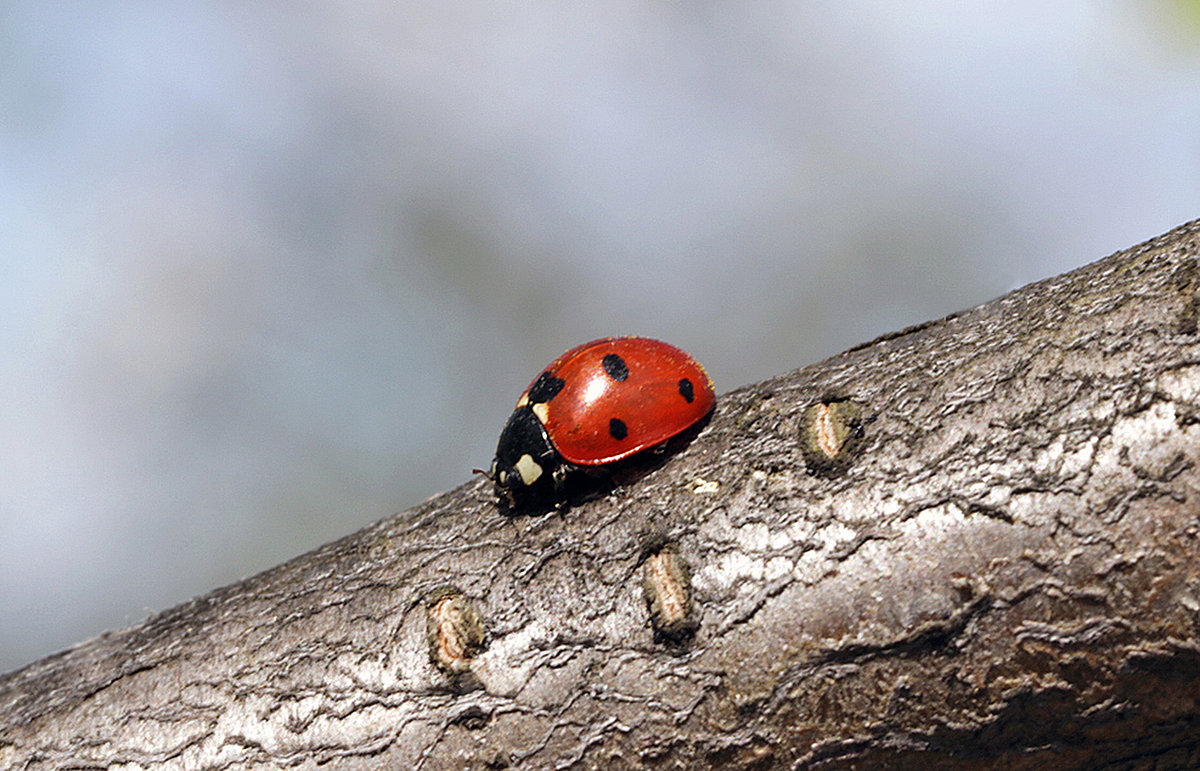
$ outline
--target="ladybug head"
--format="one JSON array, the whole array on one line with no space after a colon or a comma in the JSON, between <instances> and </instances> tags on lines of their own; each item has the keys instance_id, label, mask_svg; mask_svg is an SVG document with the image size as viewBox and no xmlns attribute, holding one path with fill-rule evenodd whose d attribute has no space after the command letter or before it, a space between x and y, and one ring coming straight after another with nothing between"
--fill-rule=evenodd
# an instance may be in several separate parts
<instances>
[{"instance_id":1,"label":"ladybug head","mask_svg":"<svg viewBox=\"0 0 1200 771\"><path fill-rule=\"evenodd\" d=\"M499 497L508 502L511 509L523 509L534 503L555 502L564 470L561 457L554 448L542 423L528 406L522 406L512 413L500 437L495 456L488 475L492 479Z\"/></svg>"}]
</instances>

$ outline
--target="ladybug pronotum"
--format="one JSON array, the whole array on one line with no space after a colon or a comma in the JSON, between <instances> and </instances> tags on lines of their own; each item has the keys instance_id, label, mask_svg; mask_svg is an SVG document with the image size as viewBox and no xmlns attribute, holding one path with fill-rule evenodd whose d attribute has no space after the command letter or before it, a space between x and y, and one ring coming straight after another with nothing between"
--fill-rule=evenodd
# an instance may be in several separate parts
<instances>
[{"instance_id":1,"label":"ladybug pronotum","mask_svg":"<svg viewBox=\"0 0 1200 771\"><path fill-rule=\"evenodd\" d=\"M656 340L637 337L602 338L576 347L556 358L525 390L502 431L489 475L500 497L518 510L534 503L562 504L567 478L577 470L600 474L603 467L663 443L707 417L716 403L711 380L698 362L678 348Z\"/></svg>"}]
</instances>

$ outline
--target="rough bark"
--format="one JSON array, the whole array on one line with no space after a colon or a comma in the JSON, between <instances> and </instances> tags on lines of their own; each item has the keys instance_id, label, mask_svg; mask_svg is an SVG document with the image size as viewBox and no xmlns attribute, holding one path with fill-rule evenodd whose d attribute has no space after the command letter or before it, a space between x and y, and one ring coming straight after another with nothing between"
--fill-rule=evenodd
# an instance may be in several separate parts
<instances>
[{"instance_id":1,"label":"rough bark","mask_svg":"<svg viewBox=\"0 0 1200 771\"><path fill-rule=\"evenodd\" d=\"M810 367L726 394L696 439L643 477L588 503L541 517L503 517L481 478L271 570L0 677L0 767L7 768L605 768L985 768L1191 768L1200 766L1200 471L1199 220L1133 249L963 313L882 338Z\"/></svg>"}]
</instances>

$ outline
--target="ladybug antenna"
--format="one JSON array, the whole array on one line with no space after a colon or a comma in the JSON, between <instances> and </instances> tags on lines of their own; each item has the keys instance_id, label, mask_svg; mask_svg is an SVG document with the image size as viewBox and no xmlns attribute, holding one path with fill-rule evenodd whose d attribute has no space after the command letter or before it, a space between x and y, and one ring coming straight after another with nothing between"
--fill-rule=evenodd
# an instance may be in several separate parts
<instances>
[{"instance_id":1,"label":"ladybug antenna","mask_svg":"<svg viewBox=\"0 0 1200 771\"><path fill-rule=\"evenodd\" d=\"M492 477L489 471L484 470L476 468L472 469L472 473L481 475L490 480L492 480Z\"/></svg>"}]
</instances>

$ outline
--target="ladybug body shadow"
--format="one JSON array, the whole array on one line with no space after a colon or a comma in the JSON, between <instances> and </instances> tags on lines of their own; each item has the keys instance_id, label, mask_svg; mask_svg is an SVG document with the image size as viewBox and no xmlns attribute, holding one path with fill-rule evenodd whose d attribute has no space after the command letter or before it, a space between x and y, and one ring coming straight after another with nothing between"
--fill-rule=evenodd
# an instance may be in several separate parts
<instances>
[{"instance_id":1,"label":"ladybug body shadow","mask_svg":"<svg viewBox=\"0 0 1200 771\"><path fill-rule=\"evenodd\" d=\"M688 430L702 425L716 404L712 384L703 368L682 350L659 341L636 337L620 337L595 340L567 351L548 366L523 393L502 431L489 475L500 498L512 512L522 513L561 507L581 496L613 484L618 476L645 464L635 460L648 460L646 450L667 446L671 439L693 433Z\"/></svg>"}]
</instances>

